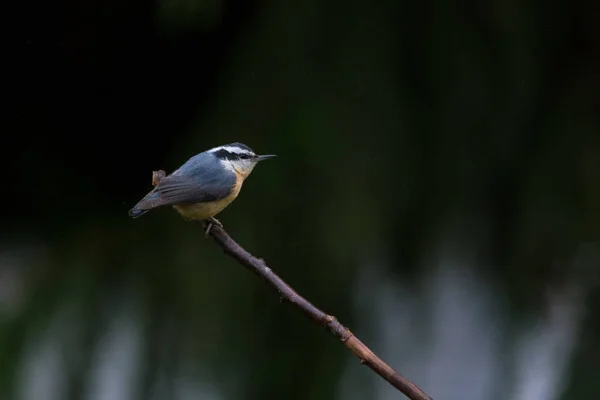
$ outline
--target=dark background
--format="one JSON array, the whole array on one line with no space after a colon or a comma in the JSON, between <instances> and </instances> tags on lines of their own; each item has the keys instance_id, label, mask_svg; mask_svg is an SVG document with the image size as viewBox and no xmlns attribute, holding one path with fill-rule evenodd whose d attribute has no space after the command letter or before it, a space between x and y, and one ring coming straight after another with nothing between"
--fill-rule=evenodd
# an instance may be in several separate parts
<instances>
[{"instance_id":1,"label":"dark background","mask_svg":"<svg viewBox=\"0 0 600 400\"><path fill-rule=\"evenodd\" d=\"M218 216L232 236L316 304L336 316L384 358L437 399L570 399L600 396L600 293L598 286L600 231L600 14L594 1L448 2L444 1L300 2L163 0L18 4L5 8L4 109L0 163L3 172L0 243L0 399L255 399L399 398L396 392L357 362L340 344L277 299L265 285L230 259L196 227L164 208L134 221L126 213L151 187L151 170L173 170L195 153L238 140L260 153L278 153L278 158L258 166L235 203Z\"/></svg>"}]
</instances>

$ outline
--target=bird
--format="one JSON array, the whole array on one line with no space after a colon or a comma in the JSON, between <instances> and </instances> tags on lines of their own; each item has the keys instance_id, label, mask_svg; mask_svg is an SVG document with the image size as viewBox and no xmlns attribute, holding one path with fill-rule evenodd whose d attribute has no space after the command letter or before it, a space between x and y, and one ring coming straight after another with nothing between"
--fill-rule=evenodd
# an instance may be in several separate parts
<instances>
[{"instance_id":1,"label":"bird","mask_svg":"<svg viewBox=\"0 0 600 400\"><path fill-rule=\"evenodd\" d=\"M248 146L239 142L235 142L207 150L192 157L179 168L170 174L162 178L151 191L140 200L128 213L129 217L137 218L158 207L171 206L186 220L198 222L207 221L206 235L214 225L223 226L214 216L225 209L238 195L244 182L259 162L276 157L276 155L258 155Z\"/></svg>"}]
</instances>

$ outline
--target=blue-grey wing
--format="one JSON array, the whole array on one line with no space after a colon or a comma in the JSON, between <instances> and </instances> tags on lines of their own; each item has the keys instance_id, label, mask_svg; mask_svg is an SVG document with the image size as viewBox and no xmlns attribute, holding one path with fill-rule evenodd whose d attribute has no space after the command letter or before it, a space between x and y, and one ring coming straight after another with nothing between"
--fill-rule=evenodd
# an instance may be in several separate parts
<instances>
[{"instance_id":1,"label":"blue-grey wing","mask_svg":"<svg viewBox=\"0 0 600 400\"><path fill-rule=\"evenodd\" d=\"M214 201L225 198L231 194L235 183L236 177L234 173L223 173L214 175L202 174L192 177L179 174L177 170L175 173L162 179L156 187L149 193L130 211L130 215L138 214L157 207L170 205L185 204L190 204Z\"/></svg>"}]
</instances>

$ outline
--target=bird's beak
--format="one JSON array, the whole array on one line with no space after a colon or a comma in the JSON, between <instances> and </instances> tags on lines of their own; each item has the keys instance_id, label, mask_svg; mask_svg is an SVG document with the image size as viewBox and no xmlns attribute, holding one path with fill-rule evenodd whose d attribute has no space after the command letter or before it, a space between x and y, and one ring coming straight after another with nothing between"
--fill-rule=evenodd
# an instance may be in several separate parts
<instances>
[{"instance_id":1,"label":"bird's beak","mask_svg":"<svg viewBox=\"0 0 600 400\"><path fill-rule=\"evenodd\" d=\"M258 161L262 161L268 159L276 157L276 155L259 155L257 159Z\"/></svg>"}]
</instances>

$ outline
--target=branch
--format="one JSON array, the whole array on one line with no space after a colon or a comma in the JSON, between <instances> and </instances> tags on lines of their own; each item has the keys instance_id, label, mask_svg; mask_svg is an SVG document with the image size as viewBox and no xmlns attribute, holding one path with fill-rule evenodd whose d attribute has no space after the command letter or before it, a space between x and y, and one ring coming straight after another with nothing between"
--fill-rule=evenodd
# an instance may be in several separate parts
<instances>
[{"instance_id":1,"label":"branch","mask_svg":"<svg viewBox=\"0 0 600 400\"><path fill-rule=\"evenodd\" d=\"M222 247L225 252L247 268L256 274L264 281L277 291L281 299L288 302L297 308L315 323L323 327L336 337L340 339L349 350L360 359L361 364L365 364L375 372L412 400L433 400L416 385L398 373L381 359L364 344L347 328L340 323L334 316L326 314L303 297L271 270L262 259L254 257L230 237L222 227L213 224L209 232L215 241ZM157 184L164 175L164 171L154 171L153 176L153 185Z\"/></svg>"}]
</instances>

